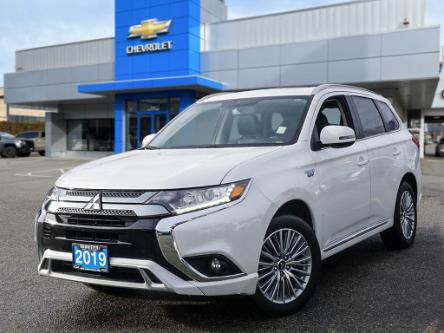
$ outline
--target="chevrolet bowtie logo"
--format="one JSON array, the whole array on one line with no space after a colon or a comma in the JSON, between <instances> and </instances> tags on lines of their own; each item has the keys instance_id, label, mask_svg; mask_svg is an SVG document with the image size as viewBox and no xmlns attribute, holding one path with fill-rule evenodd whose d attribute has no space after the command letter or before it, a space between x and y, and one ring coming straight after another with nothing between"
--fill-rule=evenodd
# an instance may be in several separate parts
<instances>
[{"instance_id":1,"label":"chevrolet bowtie logo","mask_svg":"<svg viewBox=\"0 0 444 333\"><path fill-rule=\"evenodd\" d=\"M100 193L93 197L90 202L84 207L84 210L89 211L101 211L102 209L102 194Z\"/></svg>"},{"instance_id":2,"label":"chevrolet bowtie logo","mask_svg":"<svg viewBox=\"0 0 444 333\"><path fill-rule=\"evenodd\" d=\"M164 33L168 33L172 22L172 20L158 21L155 18L150 20L142 21L141 24L132 26L130 27L129 32L128 38L135 38L139 37L143 40L148 39L154 39L160 34Z\"/></svg>"}]
</instances>

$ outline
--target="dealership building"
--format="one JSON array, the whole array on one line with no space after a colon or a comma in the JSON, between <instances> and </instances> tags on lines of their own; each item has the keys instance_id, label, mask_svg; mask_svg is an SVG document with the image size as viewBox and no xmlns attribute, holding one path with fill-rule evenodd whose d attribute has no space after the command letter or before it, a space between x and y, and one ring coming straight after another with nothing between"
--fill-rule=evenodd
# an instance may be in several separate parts
<instances>
[{"instance_id":1,"label":"dealership building","mask_svg":"<svg viewBox=\"0 0 444 333\"><path fill-rule=\"evenodd\" d=\"M231 20L227 19L229 10L223 0L116 0L115 7L115 37L16 51L16 71L5 75L5 99L8 104L48 108L56 111L46 113L46 151L49 156L101 156L138 148L145 135L156 132L179 113L197 100L210 93L261 88L312 86L327 83L349 84L369 88L389 98L408 127L416 121L423 137L426 122L444 122L444 77L441 73L442 61L440 42L440 26L425 26L425 0L364 0L306 9Z\"/></svg>"}]
</instances>

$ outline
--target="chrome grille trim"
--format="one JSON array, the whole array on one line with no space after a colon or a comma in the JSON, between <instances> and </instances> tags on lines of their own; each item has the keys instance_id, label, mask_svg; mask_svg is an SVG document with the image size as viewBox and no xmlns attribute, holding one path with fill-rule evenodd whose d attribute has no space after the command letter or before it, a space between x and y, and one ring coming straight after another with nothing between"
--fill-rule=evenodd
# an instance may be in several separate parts
<instances>
[{"instance_id":1,"label":"chrome grille trim","mask_svg":"<svg viewBox=\"0 0 444 333\"><path fill-rule=\"evenodd\" d=\"M128 210L111 210L111 209L96 211L87 210L79 208L74 208L62 207L57 209L56 214L69 214L88 215L92 215L113 216L118 216L137 217L136 213L134 211Z\"/></svg>"},{"instance_id":2,"label":"chrome grille trim","mask_svg":"<svg viewBox=\"0 0 444 333\"><path fill-rule=\"evenodd\" d=\"M144 194L146 192L140 191L93 191L87 190L89 191L75 190L68 190L66 193L67 196L82 197L94 197L97 193L101 192L103 197L120 198L138 198Z\"/></svg>"},{"instance_id":3,"label":"chrome grille trim","mask_svg":"<svg viewBox=\"0 0 444 333\"><path fill-rule=\"evenodd\" d=\"M100 193L102 198L102 203L119 204L146 204L157 192L129 190L97 190L93 189L89 190L64 190L62 189L58 198L59 201L64 202L80 202L87 203L98 194Z\"/></svg>"},{"instance_id":4,"label":"chrome grille trim","mask_svg":"<svg viewBox=\"0 0 444 333\"><path fill-rule=\"evenodd\" d=\"M165 207L158 205L154 205L126 203L127 204L119 203L102 203L102 210L96 211L85 210L87 202L76 201L78 202L62 201L51 201L47 208L48 213L59 214L65 214L97 216L97 215L123 217L144 217L165 216L172 215Z\"/></svg>"}]
</instances>

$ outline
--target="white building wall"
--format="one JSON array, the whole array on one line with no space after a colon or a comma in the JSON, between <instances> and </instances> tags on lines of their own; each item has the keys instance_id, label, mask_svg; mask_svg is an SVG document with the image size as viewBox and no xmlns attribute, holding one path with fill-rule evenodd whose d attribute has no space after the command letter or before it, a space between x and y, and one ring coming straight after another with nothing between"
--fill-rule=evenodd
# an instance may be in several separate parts
<instances>
[{"instance_id":1,"label":"white building wall","mask_svg":"<svg viewBox=\"0 0 444 333\"><path fill-rule=\"evenodd\" d=\"M16 71L20 72L44 70L59 68L82 66L106 63L114 63L114 38L102 39L51 46L18 51L16 53Z\"/></svg>"},{"instance_id":2,"label":"white building wall","mask_svg":"<svg viewBox=\"0 0 444 333\"><path fill-rule=\"evenodd\" d=\"M360 0L346 3L276 14L214 23L203 26L203 36L205 41L202 47L204 51L228 50L233 49L257 47L269 45L291 43L312 40L328 39L354 35L383 33L404 28L415 28L424 26L425 0ZM409 23L404 25L405 20Z\"/></svg>"}]
</instances>

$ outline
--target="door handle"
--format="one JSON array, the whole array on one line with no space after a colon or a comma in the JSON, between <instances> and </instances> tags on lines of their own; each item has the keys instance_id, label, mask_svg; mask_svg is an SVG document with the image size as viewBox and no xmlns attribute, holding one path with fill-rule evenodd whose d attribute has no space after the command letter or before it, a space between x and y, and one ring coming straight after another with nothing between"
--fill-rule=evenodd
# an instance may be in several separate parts
<instances>
[{"instance_id":1,"label":"door handle","mask_svg":"<svg viewBox=\"0 0 444 333\"><path fill-rule=\"evenodd\" d=\"M369 160L366 158L362 156L361 155L358 159L358 161L357 165L361 167L362 166L364 166L368 164Z\"/></svg>"},{"instance_id":2,"label":"door handle","mask_svg":"<svg viewBox=\"0 0 444 333\"><path fill-rule=\"evenodd\" d=\"M397 156L401 154L401 151L397 148L395 147L393 150L393 156Z\"/></svg>"}]
</instances>

